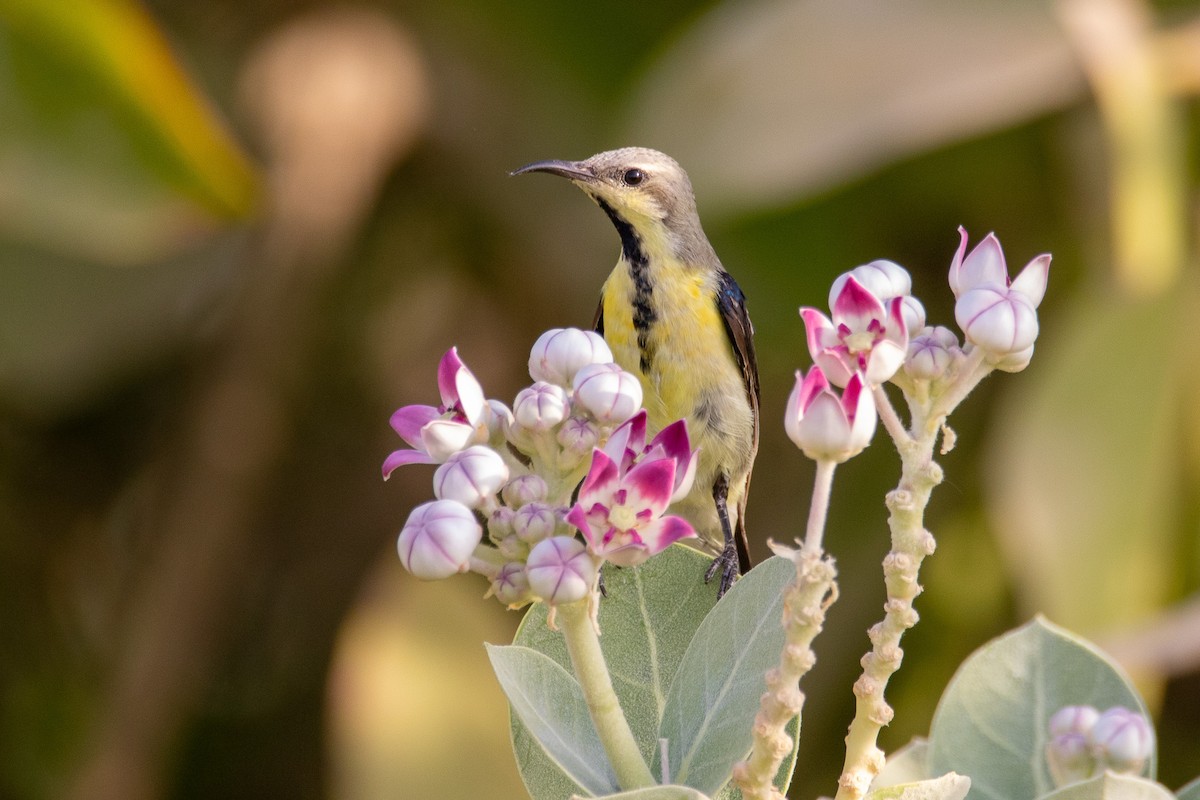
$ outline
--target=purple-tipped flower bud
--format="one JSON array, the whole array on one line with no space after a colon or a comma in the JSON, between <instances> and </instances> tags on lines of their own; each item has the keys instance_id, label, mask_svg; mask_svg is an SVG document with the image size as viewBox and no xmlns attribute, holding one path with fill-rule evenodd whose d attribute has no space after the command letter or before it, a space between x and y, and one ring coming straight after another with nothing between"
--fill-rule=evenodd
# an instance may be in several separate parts
<instances>
[{"instance_id":1,"label":"purple-tipped flower bud","mask_svg":"<svg viewBox=\"0 0 1200 800\"><path fill-rule=\"evenodd\" d=\"M901 266L887 259L880 259L859 266L839 276L833 282L829 296L829 307L833 308L845 284L850 277L854 278L883 303L895 297L910 295L912 288L911 275Z\"/></svg>"},{"instance_id":2,"label":"purple-tipped flower bud","mask_svg":"<svg viewBox=\"0 0 1200 800\"><path fill-rule=\"evenodd\" d=\"M1086 736L1100 717L1100 711L1089 705L1082 705L1078 706L1066 706L1058 710L1048 721L1048 731L1052 737L1068 734L1081 734Z\"/></svg>"},{"instance_id":3,"label":"purple-tipped flower bud","mask_svg":"<svg viewBox=\"0 0 1200 800\"><path fill-rule=\"evenodd\" d=\"M939 326L931 328L927 327L910 340L907 356L904 365L905 372L911 377L917 379L932 380L942 377L953 363L960 350L957 338L948 328Z\"/></svg>"},{"instance_id":4,"label":"purple-tipped flower bud","mask_svg":"<svg viewBox=\"0 0 1200 800\"><path fill-rule=\"evenodd\" d=\"M501 567L491 585L491 593L501 602L510 608L515 608L528 604L533 599L525 569L525 565L519 562L508 562Z\"/></svg>"},{"instance_id":5,"label":"purple-tipped flower bud","mask_svg":"<svg viewBox=\"0 0 1200 800\"><path fill-rule=\"evenodd\" d=\"M591 331L568 328L548 330L540 336L532 348L529 361L530 376L537 381L544 381L563 387L570 387L577 372L589 364L613 362L612 352L601 336Z\"/></svg>"},{"instance_id":6,"label":"purple-tipped flower bud","mask_svg":"<svg viewBox=\"0 0 1200 800\"><path fill-rule=\"evenodd\" d=\"M572 537L557 536L542 541L533 548L526 562L526 569L530 590L538 597L549 604L570 603L586 598L595 584L597 565L583 543Z\"/></svg>"},{"instance_id":7,"label":"purple-tipped flower bud","mask_svg":"<svg viewBox=\"0 0 1200 800\"><path fill-rule=\"evenodd\" d=\"M1098 762L1115 771L1139 774L1154 751L1155 741L1153 729L1147 719L1141 714L1123 707L1113 707L1103 712L1091 728L1089 735L1093 755Z\"/></svg>"},{"instance_id":8,"label":"purple-tipped flower bud","mask_svg":"<svg viewBox=\"0 0 1200 800\"><path fill-rule=\"evenodd\" d=\"M614 363L585 365L575 376L573 385L576 398L599 421L605 423L620 423L630 418L642 406L643 390L638 379Z\"/></svg>"},{"instance_id":9,"label":"purple-tipped flower bud","mask_svg":"<svg viewBox=\"0 0 1200 800\"><path fill-rule=\"evenodd\" d=\"M449 460L437 469L434 476L434 491L437 498L455 500L470 508L479 508L509 480L509 469L500 455L486 446L476 445L451 456Z\"/></svg>"},{"instance_id":10,"label":"purple-tipped flower bud","mask_svg":"<svg viewBox=\"0 0 1200 800\"><path fill-rule=\"evenodd\" d=\"M505 503L515 508L531 503L543 501L547 497L548 488L546 482L541 476L534 474L527 474L511 479L503 489L501 493Z\"/></svg>"},{"instance_id":11,"label":"purple-tipped flower bud","mask_svg":"<svg viewBox=\"0 0 1200 800\"><path fill-rule=\"evenodd\" d=\"M589 455L598 442L598 434L596 424L582 417L571 417L564 422L557 435L557 441L566 451L579 456Z\"/></svg>"},{"instance_id":12,"label":"purple-tipped flower bud","mask_svg":"<svg viewBox=\"0 0 1200 800\"><path fill-rule=\"evenodd\" d=\"M532 545L553 535L558 521L558 517L549 505L539 502L531 502L518 509L515 515L513 525L515 535L525 542Z\"/></svg>"},{"instance_id":13,"label":"purple-tipped flower bud","mask_svg":"<svg viewBox=\"0 0 1200 800\"><path fill-rule=\"evenodd\" d=\"M403 567L419 578L430 580L442 579L468 570L470 557L482 539L482 529L471 510L455 500L441 499L422 504L412 511L398 538L397 548Z\"/></svg>"},{"instance_id":14,"label":"purple-tipped flower bud","mask_svg":"<svg viewBox=\"0 0 1200 800\"><path fill-rule=\"evenodd\" d=\"M1045 754L1047 765L1056 786L1060 787L1090 778L1096 771L1096 764L1086 735L1078 732L1068 732L1052 736L1047 744Z\"/></svg>"},{"instance_id":15,"label":"purple-tipped flower bud","mask_svg":"<svg viewBox=\"0 0 1200 800\"><path fill-rule=\"evenodd\" d=\"M562 387L539 380L531 386L524 389L517 395L513 409L514 417L519 424L533 431L545 431L557 425L564 420L569 412L569 400L566 392Z\"/></svg>"},{"instance_id":16,"label":"purple-tipped flower bud","mask_svg":"<svg viewBox=\"0 0 1200 800\"><path fill-rule=\"evenodd\" d=\"M509 561L524 561L529 553L529 546L513 534L497 542L497 550L503 557Z\"/></svg>"},{"instance_id":17,"label":"purple-tipped flower bud","mask_svg":"<svg viewBox=\"0 0 1200 800\"><path fill-rule=\"evenodd\" d=\"M1033 345L1039 331L1036 309L1024 295L1003 286L985 285L963 293L955 304L956 319L967 340L991 355L1002 357L1025 350Z\"/></svg>"},{"instance_id":18,"label":"purple-tipped flower bud","mask_svg":"<svg viewBox=\"0 0 1200 800\"><path fill-rule=\"evenodd\" d=\"M492 542L497 543L514 534L513 523L516 509L506 506L499 506L489 514L487 524L488 537Z\"/></svg>"}]
</instances>

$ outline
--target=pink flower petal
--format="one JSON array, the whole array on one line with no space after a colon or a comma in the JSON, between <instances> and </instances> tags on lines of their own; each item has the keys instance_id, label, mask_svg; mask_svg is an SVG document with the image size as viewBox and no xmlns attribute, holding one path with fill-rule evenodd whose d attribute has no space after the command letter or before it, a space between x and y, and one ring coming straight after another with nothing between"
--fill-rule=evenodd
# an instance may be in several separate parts
<instances>
[{"instance_id":1,"label":"pink flower petal","mask_svg":"<svg viewBox=\"0 0 1200 800\"><path fill-rule=\"evenodd\" d=\"M884 334L887 339L905 348L907 347L909 333L905 317L905 297L896 297L889 302L887 308L887 323Z\"/></svg>"},{"instance_id":2,"label":"pink flower petal","mask_svg":"<svg viewBox=\"0 0 1200 800\"><path fill-rule=\"evenodd\" d=\"M661 552L676 541L697 535L691 525L683 517L668 515L655 520L640 528L639 533L645 546L651 555Z\"/></svg>"},{"instance_id":3,"label":"pink flower petal","mask_svg":"<svg viewBox=\"0 0 1200 800\"><path fill-rule=\"evenodd\" d=\"M807 375L803 377L798 400L801 414L805 413L815 397L822 392L828 389L830 384L821 367L814 365ZM799 380L802 374L797 370L796 376Z\"/></svg>"},{"instance_id":4,"label":"pink flower petal","mask_svg":"<svg viewBox=\"0 0 1200 800\"><path fill-rule=\"evenodd\" d=\"M807 342L810 353L814 359L825 348L838 341L837 331L831 320L815 308L807 307L801 307L799 312L805 325Z\"/></svg>"},{"instance_id":5,"label":"pink flower petal","mask_svg":"<svg viewBox=\"0 0 1200 800\"><path fill-rule=\"evenodd\" d=\"M651 461L643 461L632 468L622 481L622 487L628 490L628 498L624 504L635 510L651 509L656 517L665 511L674 492L676 465L671 459L659 459Z\"/></svg>"},{"instance_id":6,"label":"pink flower petal","mask_svg":"<svg viewBox=\"0 0 1200 800\"><path fill-rule=\"evenodd\" d=\"M578 497L578 504L587 507L597 503L608 505L614 493L620 485L619 471L617 463L601 450L595 448L589 470L581 486Z\"/></svg>"},{"instance_id":7,"label":"pink flower petal","mask_svg":"<svg viewBox=\"0 0 1200 800\"><path fill-rule=\"evenodd\" d=\"M951 264L949 275L949 284L956 298L960 293L959 278L966 251L968 240L968 234L966 230L963 226L959 226L958 231L960 235L960 243Z\"/></svg>"},{"instance_id":8,"label":"pink flower petal","mask_svg":"<svg viewBox=\"0 0 1200 800\"><path fill-rule=\"evenodd\" d=\"M437 380L440 395L444 408L449 409L457 405L459 399L457 387L457 373L465 367L458 355L456 347L451 347L443 356L438 365Z\"/></svg>"},{"instance_id":9,"label":"pink flower petal","mask_svg":"<svg viewBox=\"0 0 1200 800\"><path fill-rule=\"evenodd\" d=\"M690 457L691 451L686 420L680 419L664 428L650 443L651 451L657 446L661 446L665 456L679 463Z\"/></svg>"},{"instance_id":10,"label":"pink flower petal","mask_svg":"<svg viewBox=\"0 0 1200 800\"><path fill-rule=\"evenodd\" d=\"M385 460L382 467L383 480L387 480L395 469L406 464L432 464L437 462L426 453L419 450L404 449L392 452Z\"/></svg>"},{"instance_id":11,"label":"pink flower petal","mask_svg":"<svg viewBox=\"0 0 1200 800\"><path fill-rule=\"evenodd\" d=\"M882 320L886 314L882 302L856 279L852 275L846 282L839 294L832 310L834 320L847 325L854 331L867 330L872 320Z\"/></svg>"},{"instance_id":12,"label":"pink flower petal","mask_svg":"<svg viewBox=\"0 0 1200 800\"><path fill-rule=\"evenodd\" d=\"M642 451L644 445L647 425L647 414L643 409L614 430L604 448L604 452L611 458L618 463L620 471L627 471L634 458Z\"/></svg>"},{"instance_id":13,"label":"pink flower petal","mask_svg":"<svg viewBox=\"0 0 1200 800\"><path fill-rule=\"evenodd\" d=\"M390 419L391 426L401 438L411 446L416 447L421 447L421 427L440 416L438 409L432 406L422 405L410 405L400 408L394 412Z\"/></svg>"},{"instance_id":14,"label":"pink flower petal","mask_svg":"<svg viewBox=\"0 0 1200 800\"><path fill-rule=\"evenodd\" d=\"M580 530L593 549L599 546L600 542L596 540L593 530L589 523L588 514L584 511L583 507L579 502L568 511L565 517L566 522Z\"/></svg>"}]
</instances>

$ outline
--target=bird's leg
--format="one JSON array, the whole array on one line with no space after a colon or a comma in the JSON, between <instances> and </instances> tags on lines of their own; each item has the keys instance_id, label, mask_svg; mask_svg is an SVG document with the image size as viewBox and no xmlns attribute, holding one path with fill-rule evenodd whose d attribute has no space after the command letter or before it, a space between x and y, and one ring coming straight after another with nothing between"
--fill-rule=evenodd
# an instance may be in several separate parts
<instances>
[{"instance_id":1,"label":"bird's leg","mask_svg":"<svg viewBox=\"0 0 1200 800\"><path fill-rule=\"evenodd\" d=\"M719 571L721 576L718 588L718 599L724 595L733 584L739 573L739 560L727 509L728 477L721 473L713 484L713 497L724 538L724 546L722 552L715 558L705 574L705 583L710 582Z\"/></svg>"}]
</instances>

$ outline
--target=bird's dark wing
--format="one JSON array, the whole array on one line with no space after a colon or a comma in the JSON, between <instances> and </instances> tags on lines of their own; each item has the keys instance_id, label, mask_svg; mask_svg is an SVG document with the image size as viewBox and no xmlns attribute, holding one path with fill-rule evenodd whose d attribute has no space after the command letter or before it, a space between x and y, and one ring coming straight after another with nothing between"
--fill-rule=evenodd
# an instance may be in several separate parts
<instances>
[{"instance_id":1,"label":"bird's dark wing","mask_svg":"<svg viewBox=\"0 0 1200 800\"><path fill-rule=\"evenodd\" d=\"M740 368L754 420L753 451L757 452L760 424L759 377L753 341L753 327L749 317L744 294L734 279L727 272L721 271L719 275L716 301L734 352L735 358ZM748 473L739 509L737 528L735 535L742 572L748 570L751 564L748 548L748 543L744 525L746 500L750 478Z\"/></svg>"},{"instance_id":2,"label":"bird's dark wing","mask_svg":"<svg viewBox=\"0 0 1200 800\"><path fill-rule=\"evenodd\" d=\"M593 319L592 328L594 331L602 336L604 335L603 302L603 297L601 297Z\"/></svg>"}]
</instances>

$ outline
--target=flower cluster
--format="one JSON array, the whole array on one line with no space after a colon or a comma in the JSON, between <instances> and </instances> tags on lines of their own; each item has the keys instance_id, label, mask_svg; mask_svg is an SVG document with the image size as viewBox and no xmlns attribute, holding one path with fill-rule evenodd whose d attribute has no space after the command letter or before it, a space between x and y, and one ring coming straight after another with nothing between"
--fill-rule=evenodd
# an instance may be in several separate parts
<instances>
[{"instance_id":1,"label":"flower cluster","mask_svg":"<svg viewBox=\"0 0 1200 800\"><path fill-rule=\"evenodd\" d=\"M1054 714L1048 722L1049 740L1046 747L1047 764L1056 785L1061 786L1094 777L1106 770L1135 774L1140 774L1154 748L1154 731L1144 715L1119 706L1100 712L1092 706L1065 706Z\"/></svg>"},{"instance_id":2,"label":"flower cluster","mask_svg":"<svg viewBox=\"0 0 1200 800\"><path fill-rule=\"evenodd\" d=\"M511 407L486 397L480 384L452 347L443 357L437 371L441 406L408 405L392 414L391 425L408 446L389 455L382 466L385 480L400 465L416 463L439 464L432 481L436 499L414 508L399 536L398 549L403 566L420 578L439 579L475 570L491 579L490 593L512 608L537 600L555 604L585 599L594 589L602 561L634 565L694 532L684 519L664 513L670 503L688 493L695 473L696 453L691 449L684 421L671 424L647 444L646 413L641 411L642 387L636 377L620 369L600 335L575 329L553 329L539 337L528 360L532 384L518 393Z\"/></svg>"},{"instance_id":3,"label":"flower cluster","mask_svg":"<svg viewBox=\"0 0 1200 800\"><path fill-rule=\"evenodd\" d=\"M899 385L912 405L928 404L940 394L959 398L991 368L1017 372L1029 364L1038 330L1036 309L1045 293L1051 257L1046 253L1031 260L1016 278L1010 280L1000 243L992 233L967 254L967 232L960 227L960 244L951 262L949 284L956 297L955 316L966 341L960 346L957 335L946 327L927 325L923 304L911 295L912 279L905 269L892 261L877 260L843 273L833 283L829 299L831 317L810 306L800 309L814 366L807 375L798 372L784 424L789 436L811 458L839 463L863 450L874 432L878 401L887 399L877 389L888 380ZM832 386L844 389L840 398Z\"/></svg>"}]
</instances>

